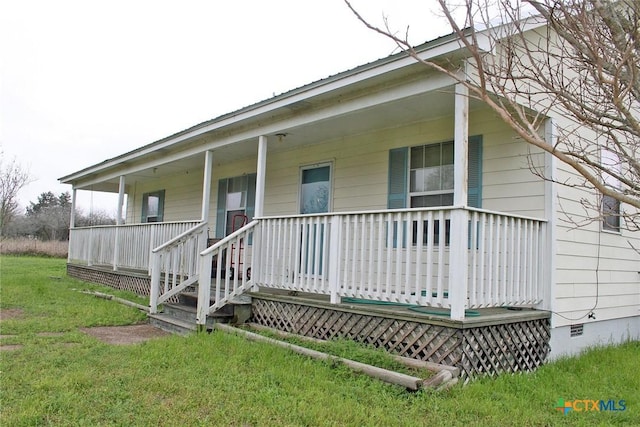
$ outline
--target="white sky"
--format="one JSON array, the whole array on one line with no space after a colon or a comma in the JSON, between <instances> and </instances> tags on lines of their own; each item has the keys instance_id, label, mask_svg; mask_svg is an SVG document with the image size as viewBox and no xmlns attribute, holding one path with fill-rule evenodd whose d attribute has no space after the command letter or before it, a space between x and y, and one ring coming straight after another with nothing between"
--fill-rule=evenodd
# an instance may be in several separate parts
<instances>
[{"instance_id":1,"label":"white sky","mask_svg":"<svg viewBox=\"0 0 640 427\"><path fill-rule=\"evenodd\" d=\"M47 190L58 194L72 189L56 179L218 116L325 77L394 53L394 45L387 39L367 29L352 15L342 0L235 0L231 1L95 0L0 0L0 147L6 160L14 158L30 171L34 181L20 192L19 199L23 208ZM352 4L370 21L381 25L383 13L389 17L392 26L402 32L409 24L412 43L417 44L450 32L434 0L353 0ZM79 191L77 204L86 212L98 208L115 214L116 198L105 199L101 194Z\"/></svg>"}]
</instances>

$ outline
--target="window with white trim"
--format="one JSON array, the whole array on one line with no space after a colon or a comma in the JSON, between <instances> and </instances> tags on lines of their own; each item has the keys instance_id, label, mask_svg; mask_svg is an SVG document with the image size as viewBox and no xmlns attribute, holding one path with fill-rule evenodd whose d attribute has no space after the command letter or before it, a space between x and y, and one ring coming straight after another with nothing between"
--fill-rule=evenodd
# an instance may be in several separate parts
<instances>
[{"instance_id":1,"label":"window with white trim","mask_svg":"<svg viewBox=\"0 0 640 427\"><path fill-rule=\"evenodd\" d=\"M410 176L409 195L411 208L426 207L449 206L453 204L454 179L454 145L452 141L440 143L410 147Z\"/></svg>"},{"instance_id":2,"label":"window with white trim","mask_svg":"<svg viewBox=\"0 0 640 427\"><path fill-rule=\"evenodd\" d=\"M330 211L331 207L331 163L325 163L317 165L301 167L300 198L300 204L299 208L301 214L326 213Z\"/></svg>"},{"instance_id":3,"label":"window with white trim","mask_svg":"<svg viewBox=\"0 0 640 427\"><path fill-rule=\"evenodd\" d=\"M142 215L141 222L145 223L154 222L163 222L163 217L165 190L160 190L143 194L142 203Z\"/></svg>"},{"instance_id":4,"label":"window with white trim","mask_svg":"<svg viewBox=\"0 0 640 427\"><path fill-rule=\"evenodd\" d=\"M604 230L614 232L619 232L621 224L621 208L618 200L611 196L603 194L601 202L602 228ZM601 158L602 164L610 173L603 172L603 181L606 186L616 190L620 190L621 184L616 175L620 175L620 163L619 158L616 153L603 149L601 153Z\"/></svg>"}]
</instances>

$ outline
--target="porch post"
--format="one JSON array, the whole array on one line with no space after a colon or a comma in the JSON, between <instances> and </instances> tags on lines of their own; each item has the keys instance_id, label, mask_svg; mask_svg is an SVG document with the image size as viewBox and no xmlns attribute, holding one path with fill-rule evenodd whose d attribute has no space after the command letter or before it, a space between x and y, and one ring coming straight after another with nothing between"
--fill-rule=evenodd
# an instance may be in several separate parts
<instances>
[{"instance_id":1,"label":"porch post","mask_svg":"<svg viewBox=\"0 0 640 427\"><path fill-rule=\"evenodd\" d=\"M339 294L340 288L340 283L339 259L341 252L340 243L342 239L341 232L341 217L337 215L331 217L329 233L329 248L330 246L329 254L328 277L330 289L330 302L333 304L338 304L341 302L341 298Z\"/></svg>"},{"instance_id":2,"label":"porch post","mask_svg":"<svg viewBox=\"0 0 640 427\"><path fill-rule=\"evenodd\" d=\"M68 258L68 262L70 262L72 253L71 246L72 241L71 234L75 226L75 214L76 200L77 190L74 186L72 189L71 206L70 218L69 229L69 239Z\"/></svg>"},{"instance_id":3,"label":"porch post","mask_svg":"<svg viewBox=\"0 0 640 427\"><path fill-rule=\"evenodd\" d=\"M545 218L547 221L546 225L545 242L540 249L545 252L540 257L544 264L542 270L542 274L539 276L542 281L539 285L541 299L540 308L552 311L554 310L554 296L556 280L556 245L554 244L556 237L556 215L557 189L555 184L555 180L557 176L556 169L557 160L556 157L545 151ZM555 123L552 118L547 118L545 125L545 138L547 143L553 147L556 143L556 128Z\"/></svg>"},{"instance_id":4,"label":"porch post","mask_svg":"<svg viewBox=\"0 0 640 427\"><path fill-rule=\"evenodd\" d=\"M266 136L260 135L258 139L258 145L255 198L254 218L258 218L264 215L264 199L266 180L266 167L267 145L268 140ZM252 251L252 280L255 285L251 288L254 292L258 290L258 283L261 276L262 256L261 248L262 232L262 223L254 229Z\"/></svg>"},{"instance_id":5,"label":"porch post","mask_svg":"<svg viewBox=\"0 0 640 427\"><path fill-rule=\"evenodd\" d=\"M465 307L467 303L468 259L468 232L469 214L467 210L468 154L468 90L463 84L456 84L455 89L454 136L454 189L453 202L454 208L451 212L451 218L449 276L449 300L451 308L451 319L458 320L463 320L465 315Z\"/></svg>"},{"instance_id":6,"label":"porch post","mask_svg":"<svg viewBox=\"0 0 640 427\"><path fill-rule=\"evenodd\" d=\"M119 235L120 227L122 224L122 216L124 199L125 181L125 176L121 175L119 178L119 186L118 203L116 223L114 242L113 266L113 270L116 271L118 270L119 246Z\"/></svg>"},{"instance_id":7,"label":"porch post","mask_svg":"<svg viewBox=\"0 0 640 427\"><path fill-rule=\"evenodd\" d=\"M122 217L123 211L124 200L125 186L125 176L121 175L119 178L119 188L118 203L116 223L118 225L122 225L123 223Z\"/></svg>"},{"instance_id":8,"label":"porch post","mask_svg":"<svg viewBox=\"0 0 640 427\"><path fill-rule=\"evenodd\" d=\"M259 217L263 216L264 210L264 199L266 176L266 167L267 145L267 137L260 135L258 141L258 149L257 170L256 183L255 208L254 217Z\"/></svg>"},{"instance_id":9,"label":"porch post","mask_svg":"<svg viewBox=\"0 0 640 427\"><path fill-rule=\"evenodd\" d=\"M209 149L205 154L205 161L203 181L202 209L201 214L201 222L209 222L210 204L211 183L213 160L213 152Z\"/></svg>"},{"instance_id":10,"label":"porch post","mask_svg":"<svg viewBox=\"0 0 640 427\"><path fill-rule=\"evenodd\" d=\"M71 206L70 225L70 229L73 229L75 226L75 217L76 203L77 189L74 187L72 190Z\"/></svg>"}]
</instances>

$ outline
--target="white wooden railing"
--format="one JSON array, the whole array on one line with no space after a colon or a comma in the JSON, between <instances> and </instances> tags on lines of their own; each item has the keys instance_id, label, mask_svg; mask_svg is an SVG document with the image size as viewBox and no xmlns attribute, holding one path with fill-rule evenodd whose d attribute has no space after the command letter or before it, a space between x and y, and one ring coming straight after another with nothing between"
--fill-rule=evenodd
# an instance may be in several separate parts
<instances>
[{"instance_id":1,"label":"white wooden railing","mask_svg":"<svg viewBox=\"0 0 640 427\"><path fill-rule=\"evenodd\" d=\"M346 297L450 308L464 318L464 308L473 308L540 303L542 291L544 238L546 222L542 220L470 208L437 208L295 216L260 219L261 249L254 262L253 285L330 295L332 303ZM463 278L450 282L451 277Z\"/></svg>"},{"instance_id":2,"label":"white wooden railing","mask_svg":"<svg viewBox=\"0 0 640 427\"><path fill-rule=\"evenodd\" d=\"M198 282L198 271L200 254L207 246L207 222L202 222L158 247L152 250L150 298L150 313L157 314L157 307L182 291Z\"/></svg>"},{"instance_id":3,"label":"white wooden railing","mask_svg":"<svg viewBox=\"0 0 640 427\"><path fill-rule=\"evenodd\" d=\"M198 324L204 324L208 315L249 289L274 288L328 295L333 303L349 298L448 308L453 319L464 318L464 309L488 307L534 305L542 301L546 248L546 224L544 220L478 209L449 207L435 208L338 213L259 218L206 249L206 223L189 222L72 228L69 260L103 265L152 271L152 303L154 307L201 279L198 288Z\"/></svg>"},{"instance_id":4,"label":"white wooden railing","mask_svg":"<svg viewBox=\"0 0 640 427\"><path fill-rule=\"evenodd\" d=\"M200 278L198 290L198 301L196 319L197 324L203 326L206 322L206 316L214 312L253 287L252 274L254 270L253 261L256 254L260 252L260 238L257 228L259 221L255 220L248 224L208 248L200 254L199 265L199 274ZM213 295L210 294L213 288Z\"/></svg>"},{"instance_id":5,"label":"white wooden railing","mask_svg":"<svg viewBox=\"0 0 640 427\"><path fill-rule=\"evenodd\" d=\"M126 269L150 271L150 254L153 249L200 223L200 221L184 221L182 222L172 222L86 227L74 228L70 230L69 255L69 262L89 265L112 266L114 270Z\"/></svg>"}]
</instances>

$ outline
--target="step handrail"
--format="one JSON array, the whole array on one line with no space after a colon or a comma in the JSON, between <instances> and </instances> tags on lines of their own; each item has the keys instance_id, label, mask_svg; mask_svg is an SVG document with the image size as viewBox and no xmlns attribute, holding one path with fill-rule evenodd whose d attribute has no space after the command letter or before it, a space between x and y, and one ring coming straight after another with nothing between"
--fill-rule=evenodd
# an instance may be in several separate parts
<instances>
[{"instance_id":1,"label":"step handrail","mask_svg":"<svg viewBox=\"0 0 640 427\"><path fill-rule=\"evenodd\" d=\"M229 266L233 262L230 255L233 251L235 245L240 245L242 238L246 239L243 244L247 244L250 238L249 233L257 227L261 220L253 220L247 224L206 249L200 253L199 262L199 276L198 297L196 321L199 327L204 327L208 315L227 304L235 297L240 295L253 287L253 283L251 279L239 281L240 271L235 276L233 280L228 277L218 277L222 274L217 274L215 280L215 295L216 299L212 306L210 303L211 291L211 287L209 283L203 286L205 279L211 277L213 256L227 249L229 254L226 262ZM259 240L253 235L253 248L259 247ZM253 263L255 256L252 256L249 269ZM236 261L240 260L239 250ZM218 272L222 271L220 266L218 266ZM222 287L224 284L224 293Z\"/></svg>"},{"instance_id":2,"label":"step handrail","mask_svg":"<svg viewBox=\"0 0 640 427\"><path fill-rule=\"evenodd\" d=\"M178 243L187 237L199 231L209 223L205 221L193 227L159 246L153 249L151 253L156 253L161 251Z\"/></svg>"},{"instance_id":3,"label":"step handrail","mask_svg":"<svg viewBox=\"0 0 640 427\"><path fill-rule=\"evenodd\" d=\"M254 220L241 228L230 234L200 253L200 256L205 256L216 250L220 247L228 243L239 235L244 233L259 223L259 220Z\"/></svg>"},{"instance_id":4,"label":"step handrail","mask_svg":"<svg viewBox=\"0 0 640 427\"><path fill-rule=\"evenodd\" d=\"M152 250L151 257L151 274L150 301L149 305L151 314L157 313L158 305L166 301L197 282L199 277L199 264L200 258L198 254L206 243L206 230L207 222L203 221L193 227ZM161 281L164 281L164 292L161 291ZM164 263L164 279L161 278Z\"/></svg>"}]
</instances>

